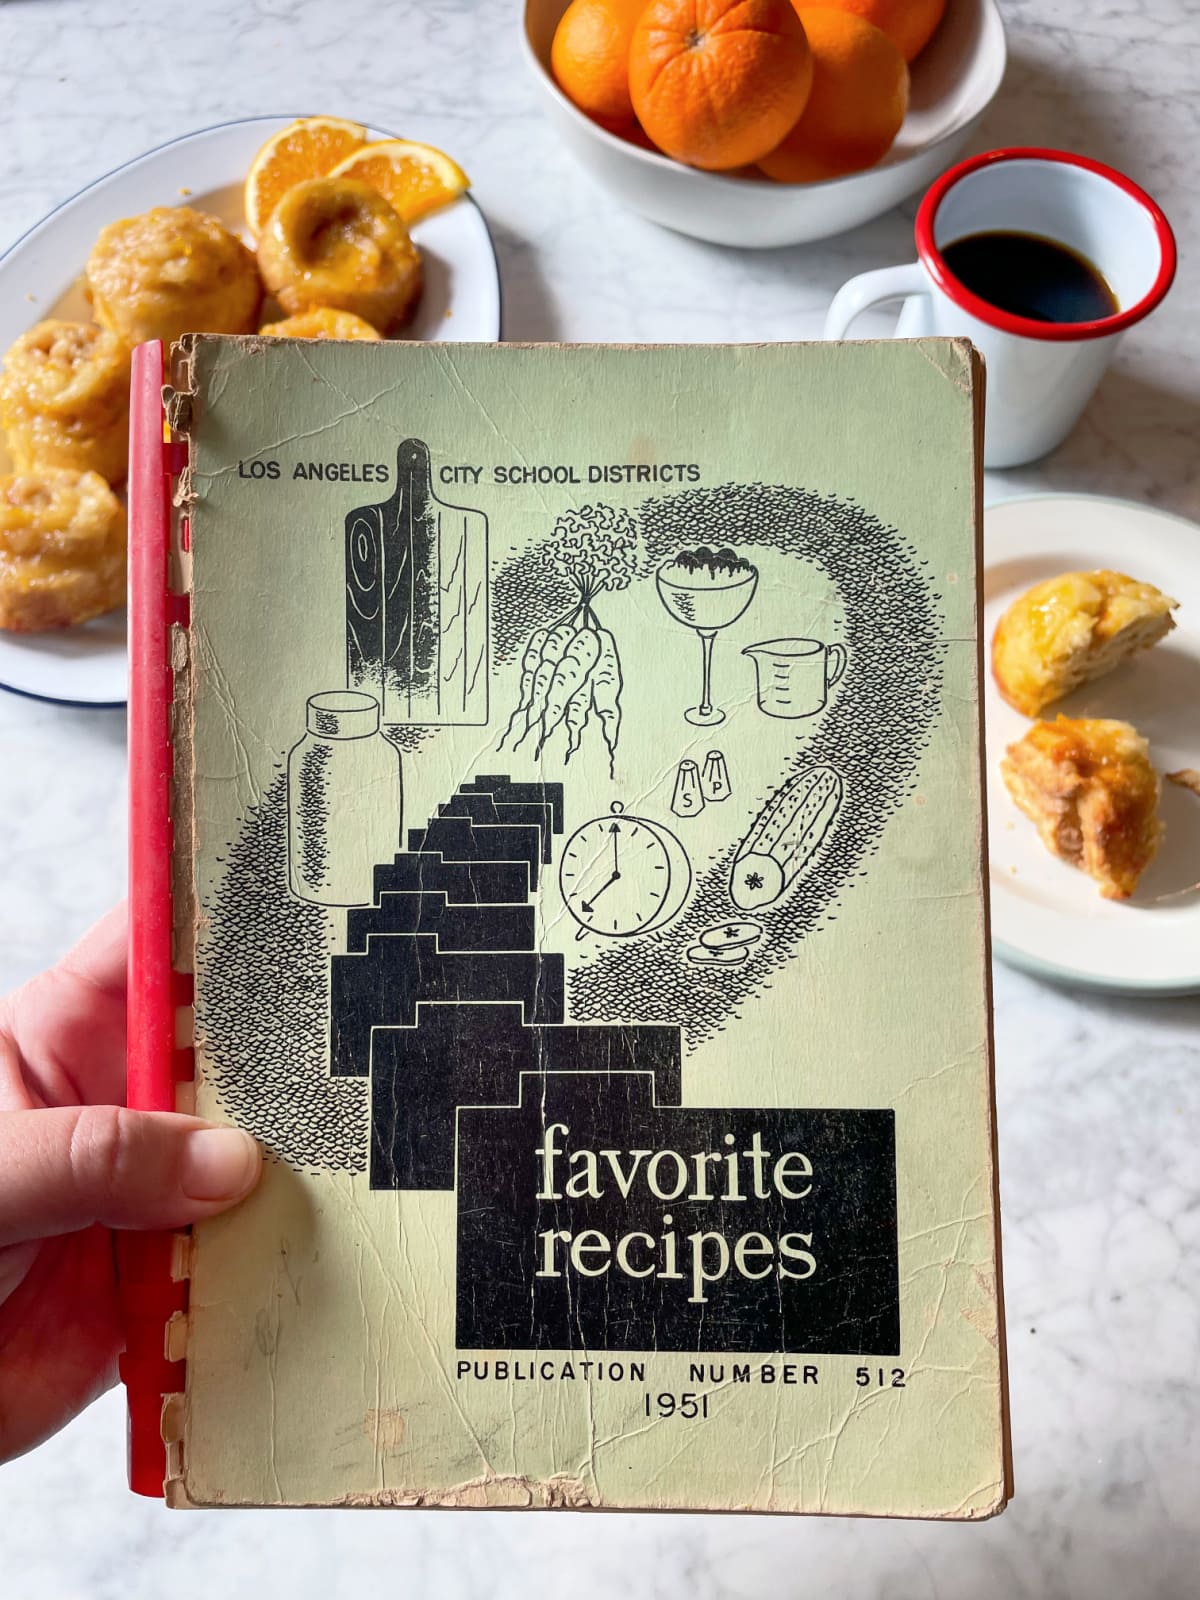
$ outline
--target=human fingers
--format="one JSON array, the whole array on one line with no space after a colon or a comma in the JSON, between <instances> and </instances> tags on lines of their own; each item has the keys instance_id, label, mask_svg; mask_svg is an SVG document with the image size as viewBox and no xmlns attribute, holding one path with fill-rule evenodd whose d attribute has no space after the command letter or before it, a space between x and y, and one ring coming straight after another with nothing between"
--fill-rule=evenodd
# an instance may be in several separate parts
<instances>
[{"instance_id":1,"label":"human fingers","mask_svg":"<svg viewBox=\"0 0 1200 1600\"><path fill-rule=\"evenodd\" d=\"M75 1231L96 1222L112 1228L144 1229L180 1227L222 1211L245 1196L259 1180L262 1155L250 1135L182 1115L133 1111L114 1106L83 1106L9 1112L0 1116L0 1245Z\"/></svg>"},{"instance_id":2,"label":"human fingers","mask_svg":"<svg viewBox=\"0 0 1200 1600\"><path fill-rule=\"evenodd\" d=\"M8 997L0 1009L0 1027L13 1041L29 1098L42 1105L121 1103L125 1098L127 910L123 903L97 922L59 962Z\"/></svg>"},{"instance_id":3,"label":"human fingers","mask_svg":"<svg viewBox=\"0 0 1200 1600\"><path fill-rule=\"evenodd\" d=\"M128 938L128 902L121 902L104 915L79 939L59 964L59 968L74 977L104 991L124 995L126 987L126 973Z\"/></svg>"}]
</instances>

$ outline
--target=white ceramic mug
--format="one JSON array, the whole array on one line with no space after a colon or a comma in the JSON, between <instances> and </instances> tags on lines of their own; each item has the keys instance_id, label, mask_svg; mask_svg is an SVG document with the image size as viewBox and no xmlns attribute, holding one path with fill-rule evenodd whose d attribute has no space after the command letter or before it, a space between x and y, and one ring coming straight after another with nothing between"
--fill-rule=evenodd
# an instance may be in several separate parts
<instances>
[{"instance_id":1,"label":"white ceramic mug","mask_svg":"<svg viewBox=\"0 0 1200 1600\"><path fill-rule=\"evenodd\" d=\"M825 338L842 339L858 313L885 301L904 300L897 337L968 336L982 354L986 365L985 463L992 468L1014 466L1044 456L1066 437L1091 397L1125 329L1149 314L1167 293L1176 269L1175 239L1163 212L1145 192L1117 171L1080 156L1043 149L1014 148L989 152L956 165L933 184L920 205L915 224L917 263L869 272L851 280L836 294L825 321ZM941 248L971 234L1002 231L1029 233L1058 241L1096 265L1116 297L1117 312L1092 322L1046 323L1006 312L977 297L949 271Z\"/></svg>"}]
</instances>

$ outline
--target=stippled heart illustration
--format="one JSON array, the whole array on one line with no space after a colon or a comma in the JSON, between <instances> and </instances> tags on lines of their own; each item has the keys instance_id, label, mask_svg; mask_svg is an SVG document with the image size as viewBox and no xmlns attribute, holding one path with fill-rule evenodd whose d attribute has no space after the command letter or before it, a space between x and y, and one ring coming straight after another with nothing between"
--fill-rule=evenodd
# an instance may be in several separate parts
<instances>
[{"instance_id":1,"label":"stippled heart illustration","mask_svg":"<svg viewBox=\"0 0 1200 1600\"><path fill-rule=\"evenodd\" d=\"M939 706L943 650L935 577L898 530L851 501L788 486L728 485L648 498L634 512L588 507L600 543L636 539L638 554L610 583L610 591L641 584L652 606L654 574L696 544L783 555L820 573L840 607L842 648L836 692L817 717L767 724L783 758L761 793L743 798L748 830L698 865L681 909L639 937L582 946L567 970L563 1012L572 1024L676 1024L689 1052L724 1027L829 920L879 848L888 821L909 794ZM200 938L211 996L200 1023L209 1072L233 1114L271 1147L298 1164L361 1170L367 1143L367 1084L362 1076L329 1076L330 955L339 947L338 913L289 897L287 876L287 784L282 773L247 814L229 852ZM566 604L577 636L596 634L603 648L576 647L578 666L599 674L613 638L595 614L596 594L564 584L550 535L523 547L493 568L491 654L494 674L516 672L538 632L549 637ZM587 739L603 758L603 772L620 759L618 702L611 682ZM558 739L556 769L571 784L570 758L581 742L564 703L559 733L543 719L528 741L539 758L548 738ZM389 738L411 758L423 761L443 735L437 726L388 726ZM252 1076L244 1072L244 1017L265 1018ZM488 748L515 726L505 707L495 706ZM469 835L470 818L438 824ZM508 817L528 823L528 806L509 809ZM713 939L713 929L725 922L733 931ZM540 691L553 702L552 674Z\"/></svg>"}]
</instances>

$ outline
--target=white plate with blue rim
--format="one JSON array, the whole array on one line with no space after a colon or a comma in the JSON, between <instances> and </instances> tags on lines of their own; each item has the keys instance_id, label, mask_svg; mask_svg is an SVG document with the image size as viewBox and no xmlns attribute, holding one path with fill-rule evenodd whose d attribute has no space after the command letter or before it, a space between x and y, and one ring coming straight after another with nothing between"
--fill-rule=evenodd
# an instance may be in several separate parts
<instances>
[{"instance_id":1,"label":"white plate with blue rim","mask_svg":"<svg viewBox=\"0 0 1200 1600\"><path fill-rule=\"evenodd\" d=\"M233 121L191 133L147 152L97 180L50 213L0 255L0 352L42 318L91 319L80 275L98 233L109 222L159 206L186 204L215 215L246 238L241 205L244 177L258 148L293 117L265 116ZM481 209L470 194L413 227L424 258L425 286L415 320L404 330L407 339L490 342L499 338L501 322L500 282L494 247ZM127 659L124 613L119 611L78 628L37 635L0 634L0 688L50 701L93 707L124 705L126 698ZM0 438L0 472L12 470ZM398 137L392 132L371 128L371 139Z\"/></svg>"},{"instance_id":2,"label":"white plate with blue rim","mask_svg":"<svg viewBox=\"0 0 1200 1600\"><path fill-rule=\"evenodd\" d=\"M1179 602L1174 629L1163 642L1044 710L1042 716L1101 717L1129 721L1149 741L1153 765L1163 775L1161 813L1167 829L1163 843L1129 901L1105 901L1091 878L1049 854L1008 794L998 768L1006 747L1025 733L1032 723L1001 699L989 668L985 688L992 932L996 956L1036 975L1079 987L1146 995L1200 993L1200 796L1166 779L1167 772L1200 768L1200 525L1148 507L1104 497L1060 494L1002 501L985 510L984 628L988 650L998 619L1008 605L1034 584L1066 571L1112 569L1154 584Z\"/></svg>"}]
</instances>

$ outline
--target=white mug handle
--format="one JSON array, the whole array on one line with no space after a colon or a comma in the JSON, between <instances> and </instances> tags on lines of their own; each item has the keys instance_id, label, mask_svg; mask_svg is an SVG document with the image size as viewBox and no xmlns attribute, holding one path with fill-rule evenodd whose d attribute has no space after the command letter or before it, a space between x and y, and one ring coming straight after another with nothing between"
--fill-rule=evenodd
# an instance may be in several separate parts
<instances>
[{"instance_id":1,"label":"white mug handle","mask_svg":"<svg viewBox=\"0 0 1200 1600\"><path fill-rule=\"evenodd\" d=\"M850 325L859 314L877 304L930 292L928 280L920 263L915 263L875 270L852 278L836 294L827 313L824 326L824 339L840 340L845 338Z\"/></svg>"}]
</instances>

